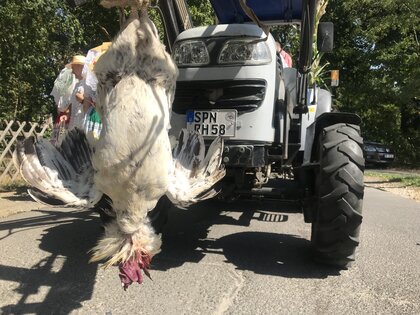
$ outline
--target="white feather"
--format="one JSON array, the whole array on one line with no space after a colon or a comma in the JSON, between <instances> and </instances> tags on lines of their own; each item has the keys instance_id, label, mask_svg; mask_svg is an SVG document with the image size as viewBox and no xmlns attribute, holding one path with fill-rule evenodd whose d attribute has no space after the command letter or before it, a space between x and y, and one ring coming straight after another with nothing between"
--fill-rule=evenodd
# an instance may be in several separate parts
<instances>
[{"instance_id":1,"label":"white feather","mask_svg":"<svg viewBox=\"0 0 420 315\"><path fill-rule=\"evenodd\" d=\"M93 178L94 172L91 164L90 157L91 153L87 143L79 139L80 131L74 129L63 141L59 148L54 147L48 140L30 138L26 139L24 143L19 143L15 152L14 160L18 167L22 176L29 184L45 193L46 198L49 198L61 200L66 206L79 207L91 207L99 201L102 195L94 186Z\"/></svg>"},{"instance_id":2,"label":"white feather","mask_svg":"<svg viewBox=\"0 0 420 315\"><path fill-rule=\"evenodd\" d=\"M36 143L28 143L20 149L17 159L26 180L37 189L71 205L86 206L103 194L110 197L115 218L106 228L104 236L93 250L93 261L108 259L107 265L125 262L139 253L151 256L160 251L161 239L154 232L147 215L156 205L159 199L165 194L178 206L185 207L192 203L212 197L217 193L211 187L226 174L221 164L223 144L221 137L214 140L206 156L203 138L195 132L183 131L178 145L172 153L168 134L171 106L174 97L177 72L176 66L160 41L156 28L147 15L145 7L149 1L135 0L114 1L106 0L107 6L131 5L141 7L140 18L133 18L116 38L111 46L95 65L94 71L98 80L97 93L97 109L103 125L100 137L90 158L91 149L79 150L80 157L71 153L71 146L76 139L65 137L61 149L56 149L43 139ZM36 193L33 197L45 199L42 193ZM80 141L87 144L86 139L79 134Z\"/></svg>"},{"instance_id":3,"label":"white feather","mask_svg":"<svg viewBox=\"0 0 420 315\"><path fill-rule=\"evenodd\" d=\"M179 207L184 208L196 202L214 197L218 192L211 188L225 176L225 170L221 165L223 149L223 140L219 137L215 139L210 146L206 155L204 154L205 148L203 137L196 132L183 129L180 134L179 141L173 152L174 158L171 170L170 182L168 188L167 196L173 203Z\"/></svg>"}]
</instances>

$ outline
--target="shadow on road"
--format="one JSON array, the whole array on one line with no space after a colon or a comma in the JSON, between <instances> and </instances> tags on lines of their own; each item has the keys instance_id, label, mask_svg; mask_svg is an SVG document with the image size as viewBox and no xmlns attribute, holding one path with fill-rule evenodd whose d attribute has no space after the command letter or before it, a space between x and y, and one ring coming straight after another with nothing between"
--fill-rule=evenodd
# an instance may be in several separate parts
<instances>
[{"instance_id":1,"label":"shadow on road","mask_svg":"<svg viewBox=\"0 0 420 315\"><path fill-rule=\"evenodd\" d=\"M15 187L12 192L5 190L7 191L4 191L0 189L0 193L7 194L5 193L9 194L6 196L2 195L2 198L7 200L14 201L33 201L33 200L29 195L27 192L28 187Z\"/></svg>"},{"instance_id":2,"label":"shadow on road","mask_svg":"<svg viewBox=\"0 0 420 315\"><path fill-rule=\"evenodd\" d=\"M31 228L40 227L45 227L40 240L40 249L48 253L46 257L37 262L30 268L21 268L10 266L0 265L0 280L19 282L19 287L15 290L21 297L16 304L2 306L0 313L9 314L67 314L81 307L81 301L91 300L98 265L88 263L89 256L87 252L93 247L101 232L99 220L89 211L64 211L43 210L43 215L32 218L4 221L0 225L0 230L9 230L9 235ZM46 294L43 302L32 302L36 294Z\"/></svg>"},{"instance_id":3,"label":"shadow on road","mask_svg":"<svg viewBox=\"0 0 420 315\"><path fill-rule=\"evenodd\" d=\"M169 223L164 230L162 252L156 256L153 262L153 269L164 270L178 267L187 262L193 262L198 263L207 253L224 255L226 263L230 263L240 270L246 270L261 274L297 278L323 278L341 274L339 269L318 264L312 260L310 248L310 241L295 235L279 234L266 232L246 231L233 233L217 239L208 238L209 228L214 225L226 225L249 226L252 220L268 221L281 223L288 221L288 212L296 212L285 207L281 214L267 214L271 207L264 208L267 204L251 202L228 204L213 201L204 206L196 206L188 211L172 209ZM235 219L220 210L209 211L209 208L216 209L227 209L231 212L239 212L239 219Z\"/></svg>"},{"instance_id":4,"label":"shadow on road","mask_svg":"<svg viewBox=\"0 0 420 315\"><path fill-rule=\"evenodd\" d=\"M255 220L281 224L289 219L288 209L281 213L269 213L270 207L265 210L262 203L247 203L223 204L213 201L206 205L200 204L187 211L172 209L169 222L164 232L162 252L154 258L152 269L165 270L181 266L186 262L200 262L205 255L223 255L226 263L233 264L238 270L246 270L261 274L286 277L303 278L323 278L333 275L339 275L338 271L313 263L309 254L309 241L298 236L265 232L247 231L247 227ZM67 314L80 308L83 301L90 300L93 292L98 265L88 263L89 257L88 251L93 247L101 234L99 218L90 211L37 210L41 215L0 222L0 231L6 232L1 240L29 229L40 228L44 230L40 240L39 248L46 253L43 259L34 263L30 268L22 268L0 264L0 280L10 281L20 283L16 291L20 295L18 303L2 306L0 313L11 314L42 314L59 313ZM244 227L244 231L238 231L215 240L208 237L209 228L215 225L227 225ZM40 294L45 297L41 302L37 302Z\"/></svg>"},{"instance_id":5,"label":"shadow on road","mask_svg":"<svg viewBox=\"0 0 420 315\"><path fill-rule=\"evenodd\" d=\"M14 201L25 201L25 202L29 201L33 201L33 199L26 193L22 193L24 194L17 194L9 196L3 197L2 198L7 200Z\"/></svg>"}]
</instances>

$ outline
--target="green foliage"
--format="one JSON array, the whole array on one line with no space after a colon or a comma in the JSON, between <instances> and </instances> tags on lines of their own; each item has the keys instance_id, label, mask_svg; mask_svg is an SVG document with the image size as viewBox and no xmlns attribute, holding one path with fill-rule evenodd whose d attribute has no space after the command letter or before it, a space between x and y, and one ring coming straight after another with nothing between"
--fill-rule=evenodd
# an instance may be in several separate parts
<instances>
[{"instance_id":1,"label":"green foliage","mask_svg":"<svg viewBox=\"0 0 420 315\"><path fill-rule=\"evenodd\" d=\"M419 67L419 44L416 38L420 23L419 6L414 4L419 0L407 0L402 3L388 0L384 1L354 0L331 0L327 11L328 19L334 22L336 30L335 43L335 53L328 58L332 65L342 70L342 86L338 89L340 100L340 105L344 107L353 107L352 101L346 97L356 92L363 98L363 106L379 103L399 102L401 98L410 99L417 95L402 95L402 91L407 89L407 84L417 81L414 85L418 87L418 76L412 72ZM415 93L413 86L409 92Z\"/></svg>"},{"instance_id":2,"label":"green foliage","mask_svg":"<svg viewBox=\"0 0 420 315\"><path fill-rule=\"evenodd\" d=\"M77 47L82 41L82 32L80 24L74 16L69 13L69 8L59 0L20 1L16 0L5 0L0 8L0 27L2 31L0 42L0 91L0 119L8 119L39 120L44 115L52 112L54 104L48 96L58 69L64 65L73 51L73 47Z\"/></svg>"},{"instance_id":3,"label":"green foliage","mask_svg":"<svg viewBox=\"0 0 420 315\"><path fill-rule=\"evenodd\" d=\"M283 25L281 26L276 26L272 27L270 31L275 40L279 42L284 50L289 53L292 58L294 67L296 66L299 54L300 36L300 32L297 25Z\"/></svg>"},{"instance_id":4,"label":"green foliage","mask_svg":"<svg viewBox=\"0 0 420 315\"><path fill-rule=\"evenodd\" d=\"M365 111L361 112L360 115L362 119L362 130L364 130L364 137L368 139L378 139L385 138L390 139L399 134L399 127L401 119L399 108L394 104L378 104L375 106L369 107L365 109Z\"/></svg>"},{"instance_id":5,"label":"green foliage","mask_svg":"<svg viewBox=\"0 0 420 315\"><path fill-rule=\"evenodd\" d=\"M209 0L187 0L188 7L190 15L192 16L193 24L195 26L212 25L216 24L215 15L214 11L211 5Z\"/></svg>"},{"instance_id":6,"label":"green foliage","mask_svg":"<svg viewBox=\"0 0 420 315\"><path fill-rule=\"evenodd\" d=\"M90 48L98 46L104 42L111 41L117 34L120 28L118 12L116 8L107 9L99 5L100 0L91 0L80 6L73 9L72 12L79 22L83 31L83 40L84 38L83 46L80 47L85 54Z\"/></svg>"},{"instance_id":7,"label":"green foliage","mask_svg":"<svg viewBox=\"0 0 420 315\"><path fill-rule=\"evenodd\" d=\"M55 112L55 104L49 95L56 77L59 72L74 54L86 54L89 49L111 40L119 30L118 12L115 8L110 10L99 6L99 0L92 0L79 7L69 6L66 1L58 0L3 0L0 9L0 26L2 33L0 40L0 104L0 119L10 119L38 121ZM195 25L212 24L216 21L209 1L199 0L193 0L189 3ZM164 33L160 17L156 10L150 10L151 17L155 22L162 37Z\"/></svg>"},{"instance_id":8,"label":"green foliage","mask_svg":"<svg viewBox=\"0 0 420 315\"><path fill-rule=\"evenodd\" d=\"M332 69L340 69L340 85L335 91L335 106L342 111L354 112L362 116L364 122L362 130L366 139L393 144L400 161L405 162L418 163L420 155L418 124L419 120L419 104L413 100L419 99L420 83L420 48L418 38L420 27L420 6L418 0L393 1L389 0L380 1L366 0L330 0L324 20L335 22L335 48L334 53L325 55L326 60L330 63Z\"/></svg>"},{"instance_id":9,"label":"green foliage","mask_svg":"<svg viewBox=\"0 0 420 315\"><path fill-rule=\"evenodd\" d=\"M318 51L317 44L317 32L319 23L323 15L325 14L327 5L329 0L319 0L316 11L315 24L315 32L313 40L313 59L311 67L310 76L310 84L312 85L316 84L322 87L327 87L326 78L328 74L326 69L329 65L329 61L325 62L323 59L324 53Z\"/></svg>"},{"instance_id":10,"label":"green foliage","mask_svg":"<svg viewBox=\"0 0 420 315\"><path fill-rule=\"evenodd\" d=\"M38 121L55 112L55 105L49 94L52 89L53 83L59 72L74 54L86 54L88 49L99 45L115 36L119 28L118 17L115 10L108 10L99 6L99 0L93 0L80 7L75 8L68 6L66 1L58 0L34 0L30 1L12 0L4 0L0 9L0 27L2 31L2 37L0 41L0 80L2 84L0 88L0 119L13 119Z\"/></svg>"},{"instance_id":11,"label":"green foliage","mask_svg":"<svg viewBox=\"0 0 420 315\"><path fill-rule=\"evenodd\" d=\"M150 18L156 26L161 42L164 42L165 34L164 26L163 22L162 17L159 10L155 9L151 9L150 11L149 9L149 14Z\"/></svg>"},{"instance_id":12,"label":"green foliage","mask_svg":"<svg viewBox=\"0 0 420 315\"><path fill-rule=\"evenodd\" d=\"M327 11L321 20L335 22L335 52L314 59L314 79L321 83L325 77L326 63L329 69L340 69L340 86L334 89L334 106L341 111L355 112L363 118L363 134L366 139L384 142L393 145L401 162L417 163L420 158L420 94L420 6L419 0L384 1L364 0L328 0ZM119 30L117 9L105 9L98 5L99 0L91 0L79 7L72 7L62 0L3 0L0 9L0 25L2 32L0 42L0 119L39 120L54 111L54 104L49 94L56 76L74 53L86 54L87 50L113 38ZM296 65L298 55L299 32L296 26L272 27L272 34L291 55ZM195 26L215 24L215 16L209 0L186 0ZM163 29L157 13L151 9L151 15L161 34Z\"/></svg>"}]
</instances>

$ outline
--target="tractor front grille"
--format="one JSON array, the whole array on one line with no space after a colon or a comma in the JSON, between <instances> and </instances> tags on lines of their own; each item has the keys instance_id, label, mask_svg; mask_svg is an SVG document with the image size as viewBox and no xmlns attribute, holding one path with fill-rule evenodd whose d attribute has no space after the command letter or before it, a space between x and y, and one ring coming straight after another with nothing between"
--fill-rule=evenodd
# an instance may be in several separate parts
<instances>
[{"instance_id":1,"label":"tractor front grille","mask_svg":"<svg viewBox=\"0 0 420 315\"><path fill-rule=\"evenodd\" d=\"M266 81L262 80L238 80L230 81L221 80L217 81L211 81L177 82L175 98L173 105L173 111L179 114L185 114L187 110L235 109L239 112L249 112L257 109L262 103L264 99L266 91Z\"/></svg>"}]
</instances>

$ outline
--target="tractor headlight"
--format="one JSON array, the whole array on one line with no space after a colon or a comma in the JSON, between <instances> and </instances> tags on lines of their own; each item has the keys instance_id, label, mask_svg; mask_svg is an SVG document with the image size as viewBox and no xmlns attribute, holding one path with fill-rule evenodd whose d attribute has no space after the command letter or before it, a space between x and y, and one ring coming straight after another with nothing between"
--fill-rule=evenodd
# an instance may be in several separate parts
<instances>
[{"instance_id":1,"label":"tractor headlight","mask_svg":"<svg viewBox=\"0 0 420 315\"><path fill-rule=\"evenodd\" d=\"M177 43L174 48L172 56L175 62L178 66L198 66L205 65L209 64L210 59L209 58L209 54L206 46L204 42L199 40L188 40L182 41Z\"/></svg>"},{"instance_id":2,"label":"tractor headlight","mask_svg":"<svg viewBox=\"0 0 420 315\"><path fill-rule=\"evenodd\" d=\"M267 43L262 41L258 41L254 39L249 39L245 40L230 40L225 43L219 55L218 60L218 64L241 64L254 65L265 64L271 62L271 58L268 47Z\"/></svg>"}]
</instances>

